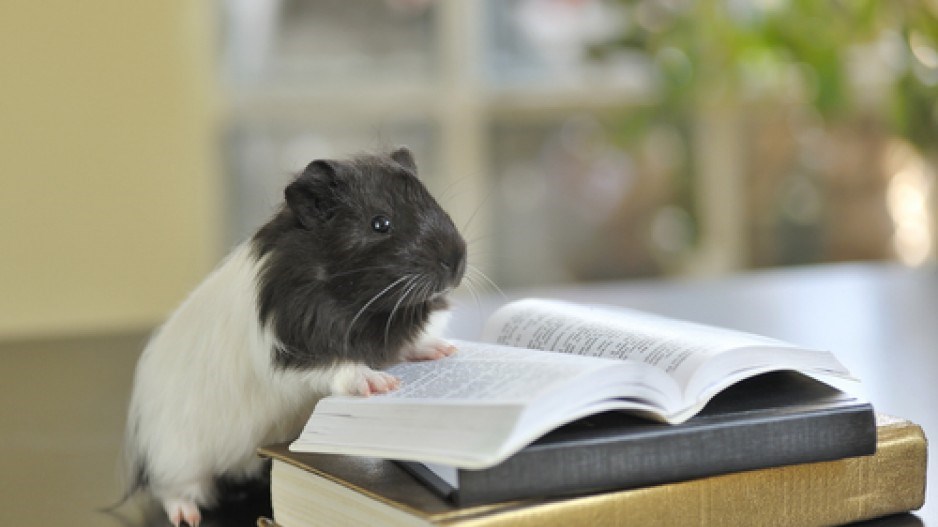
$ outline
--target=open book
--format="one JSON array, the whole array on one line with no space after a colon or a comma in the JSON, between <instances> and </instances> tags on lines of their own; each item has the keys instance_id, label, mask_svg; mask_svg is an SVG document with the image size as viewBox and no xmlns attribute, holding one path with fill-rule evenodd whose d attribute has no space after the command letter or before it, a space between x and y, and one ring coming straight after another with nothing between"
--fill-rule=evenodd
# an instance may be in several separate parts
<instances>
[{"instance_id":1,"label":"open book","mask_svg":"<svg viewBox=\"0 0 938 527\"><path fill-rule=\"evenodd\" d=\"M289 446L292 452L336 453L443 464L462 468L479 469L496 465L549 431L579 418L610 410L625 410L671 424L681 423L698 413L715 394L740 381L769 371L793 370L824 380L832 377L851 378L845 367L830 352L805 349L778 340L616 308L594 308L547 300L527 299L507 304L494 313L486 323L482 342L454 341L460 352L443 360L397 364L388 370L403 381L396 392L367 398L334 396L321 399L299 438Z\"/></svg>"}]
</instances>

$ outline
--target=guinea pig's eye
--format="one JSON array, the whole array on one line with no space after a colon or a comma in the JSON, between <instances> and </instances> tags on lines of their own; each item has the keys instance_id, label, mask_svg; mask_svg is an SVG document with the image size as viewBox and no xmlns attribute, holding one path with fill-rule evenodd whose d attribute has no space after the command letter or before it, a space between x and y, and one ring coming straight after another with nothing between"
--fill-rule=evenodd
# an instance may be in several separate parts
<instances>
[{"instance_id":1,"label":"guinea pig's eye","mask_svg":"<svg viewBox=\"0 0 938 527\"><path fill-rule=\"evenodd\" d=\"M373 230L380 233L388 233L391 229L391 220L387 217L383 215L378 215L371 219L371 225Z\"/></svg>"}]
</instances>

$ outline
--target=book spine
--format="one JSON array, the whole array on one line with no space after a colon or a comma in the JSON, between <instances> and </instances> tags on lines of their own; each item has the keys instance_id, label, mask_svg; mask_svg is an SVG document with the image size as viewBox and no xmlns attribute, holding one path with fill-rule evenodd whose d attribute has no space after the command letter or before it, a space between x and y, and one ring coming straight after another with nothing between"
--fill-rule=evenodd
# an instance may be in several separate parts
<instances>
[{"instance_id":1,"label":"book spine","mask_svg":"<svg viewBox=\"0 0 938 527\"><path fill-rule=\"evenodd\" d=\"M853 406L809 413L755 417L745 421L719 422L686 428L660 427L651 433L624 436L620 439L576 444L547 445L523 450L505 462L487 470L459 470L460 487L452 498L462 506L533 497L575 495L607 490L641 487L756 469L833 460L875 453L876 446L875 418L872 409L867 403Z\"/></svg>"}]
</instances>

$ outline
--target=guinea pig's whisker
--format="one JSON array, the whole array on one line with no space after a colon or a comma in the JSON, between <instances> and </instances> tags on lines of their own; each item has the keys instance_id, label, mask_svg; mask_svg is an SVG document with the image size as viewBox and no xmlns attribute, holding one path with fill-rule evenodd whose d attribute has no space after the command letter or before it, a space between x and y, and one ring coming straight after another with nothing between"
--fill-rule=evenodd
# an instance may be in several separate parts
<instances>
[{"instance_id":1,"label":"guinea pig's whisker","mask_svg":"<svg viewBox=\"0 0 938 527\"><path fill-rule=\"evenodd\" d=\"M471 275L477 276L483 280L493 288L503 299L507 299L507 296L498 285L476 266L470 264L466 267L470 272Z\"/></svg>"},{"instance_id":2,"label":"guinea pig's whisker","mask_svg":"<svg viewBox=\"0 0 938 527\"><path fill-rule=\"evenodd\" d=\"M277 349L282 355L299 359L304 357L306 355L294 347L287 345L283 343L277 343Z\"/></svg>"},{"instance_id":3,"label":"guinea pig's whisker","mask_svg":"<svg viewBox=\"0 0 938 527\"><path fill-rule=\"evenodd\" d=\"M490 199L494 192L494 188L488 191L484 197L477 205L475 209L470 216L466 221L463 226L463 232L468 232L471 225L473 221L486 203Z\"/></svg>"},{"instance_id":4,"label":"guinea pig's whisker","mask_svg":"<svg viewBox=\"0 0 938 527\"><path fill-rule=\"evenodd\" d=\"M422 285L422 289L421 289L419 298L424 299L430 299L435 292L435 286L432 280L425 280Z\"/></svg>"},{"instance_id":5,"label":"guinea pig's whisker","mask_svg":"<svg viewBox=\"0 0 938 527\"><path fill-rule=\"evenodd\" d=\"M404 288L402 293L390 312L385 328L384 336L385 346L388 346L390 329L392 321L399 308L408 296L414 289L422 275L413 275Z\"/></svg>"},{"instance_id":6,"label":"guinea pig's whisker","mask_svg":"<svg viewBox=\"0 0 938 527\"><path fill-rule=\"evenodd\" d=\"M478 244L482 242L494 239L493 235L487 233L485 234L481 234L470 239L467 239L466 242L467 246L473 248ZM477 254L474 251L473 254Z\"/></svg>"},{"instance_id":7,"label":"guinea pig's whisker","mask_svg":"<svg viewBox=\"0 0 938 527\"><path fill-rule=\"evenodd\" d=\"M370 266L362 267L333 274L330 276L333 278L371 271L380 270L384 270L389 269L389 266Z\"/></svg>"},{"instance_id":8,"label":"guinea pig's whisker","mask_svg":"<svg viewBox=\"0 0 938 527\"><path fill-rule=\"evenodd\" d=\"M368 308L376 301L397 285L413 276L411 275L404 275L391 283L375 295L361 307L351 321L347 329L345 337L346 345L351 345L351 332L355 323Z\"/></svg>"},{"instance_id":9,"label":"guinea pig's whisker","mask_svg":"<svg viewBox=\"0 0 938 527\"><path fill-rule=\"evenodd\" d=\"M474 276L467 273L465 276L465 281L463 282L470 294L474 299L478 312L482 313L481 300L474 286L477 285L473 283Z\"/></svg>"}]
</instances>

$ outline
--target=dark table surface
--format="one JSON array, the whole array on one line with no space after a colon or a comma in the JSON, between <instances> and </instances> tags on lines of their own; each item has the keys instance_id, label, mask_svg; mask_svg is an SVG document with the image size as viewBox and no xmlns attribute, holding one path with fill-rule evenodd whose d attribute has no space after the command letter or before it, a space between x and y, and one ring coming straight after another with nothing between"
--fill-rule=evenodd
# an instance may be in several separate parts
<instances>
[{"instance_id":1,"label":"dark table surface","mask_svg":"<svg viewBox=\"0 0 938 527\"><path fill-rule=\"evenodd\" d=\"M830 349L863 381L861 393L870 399L878 411L907 418L921 425L929 438L938 435L938 268L909 269L889 264L842 264L756 272L717 280L643 281L506 292L506 297L543 296L632 307L681 318L755 332L808 346ZM134 364L146 338L142 333L0 343L3 366L0 370L0 518L8 525L76 526L167 525L153 504L125 506L112 516L96 511L119 498L116 467ZM484 317L506 298L494 293L479 300L458 296L451 331L452 337L472 339L480 335ZM205 525L252 525L257 512L265 512L266 502L261 497L207 519ZM925 507L914 514L894 517L870 525L938 525L938 491L931 485ZM938 475L938 461L929 460L929 479Z\"/></svg>"}]
</instances>

